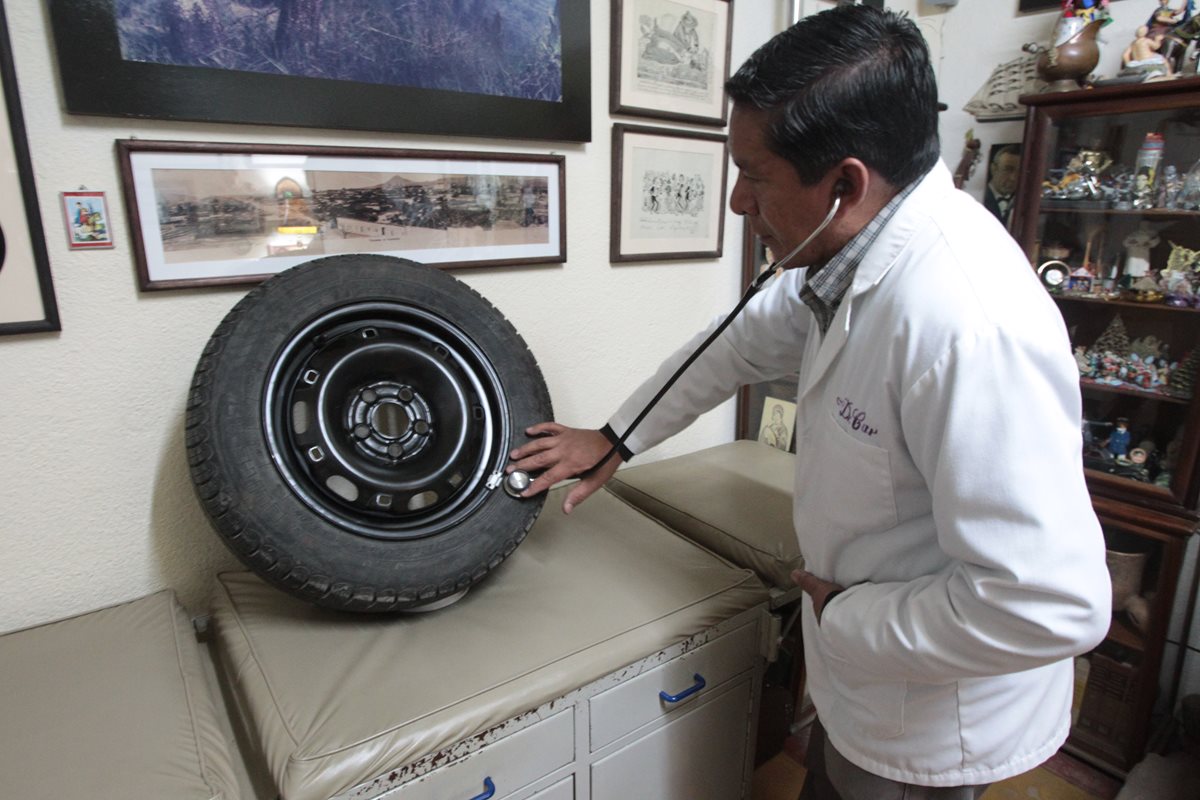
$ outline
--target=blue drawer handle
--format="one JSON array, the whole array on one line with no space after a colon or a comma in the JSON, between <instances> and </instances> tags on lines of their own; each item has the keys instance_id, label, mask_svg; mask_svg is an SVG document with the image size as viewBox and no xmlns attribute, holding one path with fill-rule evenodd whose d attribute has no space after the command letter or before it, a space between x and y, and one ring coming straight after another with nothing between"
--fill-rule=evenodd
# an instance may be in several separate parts
<instances>
[{"instance_id":1,"label":"blue drawer handle","mask_svg":"<svg viewBox=\"0 0 1200 800\"><path fill-rule=\"evenodd\" d=\"M469 799L471 800L488 800L494 796L496 791L494 783L490 777L485 777L483 782L485 788L484 792Z\"/></svg>"},{"instance_id":2,"label":"blue drawer handle","mask_svg":"<svg viewBox=\"0 0 1200 800\"><path fill-rule=\"evenodd\" d=\"M659 692L660 698L667 703L677 703L689 697L703 689L706 685L705 679L698 673L693 675L694 683L691 687L676 695L669 694L664 691Z\"/></svg>"}]
</instances>

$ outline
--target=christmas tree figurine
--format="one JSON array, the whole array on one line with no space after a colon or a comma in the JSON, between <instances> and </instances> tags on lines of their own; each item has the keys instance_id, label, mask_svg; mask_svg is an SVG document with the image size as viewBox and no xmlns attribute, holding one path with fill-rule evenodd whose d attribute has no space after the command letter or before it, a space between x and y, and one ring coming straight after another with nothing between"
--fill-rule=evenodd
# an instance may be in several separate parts
<instances>
[{"instance_id":1,"label":"christmas tree figurine","mask_svg":"<svg viewBox=\"0 0 1200 800\"><path fill-rule=\"evenodd\" d=\"M1200 350L1193 348L1171 373L1168 384L1169 393L1175 396L1188 398L1192 397L1197 369L1200 364Z\"/></svg>"},{"instance_id":2,"label":"christmas tree figurine","mask_svg":"<svg viewBox=\"0 0 1200 800\"><path fill-rule=\"evenodd\" d=\"M1118 313L1094 344L1092 348L1100 353L1110 352L1121 358L1126 358L1130 351L1130 341L1122 317Z\"/></svg>"}]
</instances>

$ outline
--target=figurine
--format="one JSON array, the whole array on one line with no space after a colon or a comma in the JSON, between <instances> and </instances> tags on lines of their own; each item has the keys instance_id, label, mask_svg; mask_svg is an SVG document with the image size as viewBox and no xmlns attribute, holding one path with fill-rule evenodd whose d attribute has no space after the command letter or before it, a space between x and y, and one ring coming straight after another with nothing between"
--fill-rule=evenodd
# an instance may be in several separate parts
<instances>
[{"instance_id":1,"label":"figurine","mask_svg":"<svg viewBox=\"0 0 1200 800\"><path fill-rule=\"evenodd\" d=\"M1152 35L1148 26L1143 25L1137 29L1134 40L1126 49L1122 55L1121 75L1142 75L1147 78L1159 76L1170 76L1173 70L1166 57L1159 53L1163 43L1164 34L1160 33Z\"/></svg>"},{"instance_id":2,"label":"figurine","mask_svg":"<svg viewBox=\"0 0 1200 800\"><path fill-rule=\"evenodd\" d=\"M1126 258L1124 274L1133 277L1145 276L1149 272L1150 250L1159 244L1160 240L1156 233L1143 227L1127 236L1123 241L1126 251Z\"/></svg>"},{"instance_id":3,"label":"figurine","mask_svg":"<svg viewBox=\"0 0 1200 800\"><path fill-rule=\"evenodd\" d=\"M1180 209L1189 210L1200 210L1200 159L1192 167L1184 178L1178 201Z\"/></svg>"},{"instance_id":4,"label":"figurine","mask_svg":"<svg viewBox=\"0 0 1200 800\"><path fill-rule=\"evenodd\" d=\"M1091 22L1097 19L1109 20L1110 16L1108 9L1111 0L1062 0L1061 6L1064 18L1076 17L1086 22Z\"/></svg>"},{"instance_id":5,"label":"figurine","mask_svg":"<svg viewBox=\"0 0 1200 800\"><path fill-rule=\"evenodd\" d=\"M1158 203L1159 207L1169 209L1179 209L1178 203L1183 185L1183 181L1175 165L1167 165L1164 169L1160 187Z\"/></svg>"},{"instance_id":6,"label":"figurine","mask_svg":"<svg viewBox=\"0 0 1200 800\"><path fill-rule=\"evenodd\" d=\"M1184 0L1184 4L1175 10L1170 7L1170 0L1158 0L1159 7L1153 11L1146 24L1151 34L1158 34L1165 35L1171 32L1176 27L1188 21L1195 9L1194 0Z\"/></svg>"},{"instance_id":7,"label":"figurine","mask_svg":"<svg viewBox=\"0 0 1200 800\"><path fill-rule=\"evenodd\" d=\"M1200 250L1194 250L1169 242L1172 249L1168 258L1166 270L1170 272L1195 272L1200 271Z\"/></svg>"},{"instance_id":8,"label":"figurine","mask_svg":"<svg viewBox=\"0 0 1200 800\"><path fill-rule=\"evenodd\" d=\"M1131 435L1128 429L1128 419L1124 417L1120 417L1116 421L1114 429L1110 434L1107 440L1105 447L1108 452L1119 460L1123 459L1127 456Z\"/></svg>"}]
</instances>

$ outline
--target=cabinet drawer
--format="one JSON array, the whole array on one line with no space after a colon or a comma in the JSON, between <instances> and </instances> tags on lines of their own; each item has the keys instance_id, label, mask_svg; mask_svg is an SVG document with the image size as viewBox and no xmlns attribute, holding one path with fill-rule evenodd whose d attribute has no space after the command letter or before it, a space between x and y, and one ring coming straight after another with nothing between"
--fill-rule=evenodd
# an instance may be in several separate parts
<instances>
[{"instance_id":1,"label":"cabinet drawer","mask_svg":"<svg viewBox=\"0 0 1200 800\"><path fill-rule=\"evenodd\" d=\"M592 800L629 800L633 798L653 798L657 800L730 800L743 796L748 770L749 726L751 712L752 680L745 678L719 690L720 694L701 705L692 707L666 725L628 743L593 764L590 775Z\"/></svg>"},{"instance_id":2,"label":"cabinet drawer","mask_svg":"<svg viewBox=\"0 0 1200 800\"><path fill-rule=\"evenodd\" d=\"M690 706L722 683L742 672L753 667L758 656L759 640L758 625L751 623L602 693L590 700L590 744L592 752L654 720ZM660 697L660 692L676 696L697 685L696 674L703 679L705 687L678 702L670 702Z\"/></svg>"},{"instance_id":3,"label":"cabinet drawer","mask_svg":"<svg viewBox=\"0 0 1200 800\"><path fill-rule=\"evenodd\" d=\"M574 800L575 795L574 786L574 776L572 775L535 794L530 796L529 800Z\"/></svg>"},{"instance_id":4,"label":"cabinet drawer","mask_svg":"<svg viewBox=\"0 0 1200 800\"><path fill-rule=\"evenodd\" d=\"M469 800L485 792L485 779L489 779L495 789L494 800L501 800L534 781L572 762L574 758L574 714L568 710L487 746L460 760L436 770L381 796L390 800ZM552 793L547 796L556 800L561 796L571 797Z\"/></svg>"}]
</instances>

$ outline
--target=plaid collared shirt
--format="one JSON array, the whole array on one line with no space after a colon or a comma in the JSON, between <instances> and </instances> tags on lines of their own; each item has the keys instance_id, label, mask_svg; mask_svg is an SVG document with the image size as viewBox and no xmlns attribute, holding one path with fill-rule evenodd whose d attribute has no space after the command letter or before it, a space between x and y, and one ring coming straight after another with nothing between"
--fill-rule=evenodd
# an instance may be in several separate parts
<instances>
[{"instance_id":1,"label":"plaid collared shirt","mask_svg":"<svg viewBox=\"0 0 1200 800\"><path fill-rule=\"evenodd\" d=\"M857 234L832 258L814 274L810 274L800 292L801 299L813 312L823 336L827 333L838 308L852 282L855 273L864 256L904 200L922 179L918 178L895 195L867 225Z\"/></svg>"}]
</instances>

